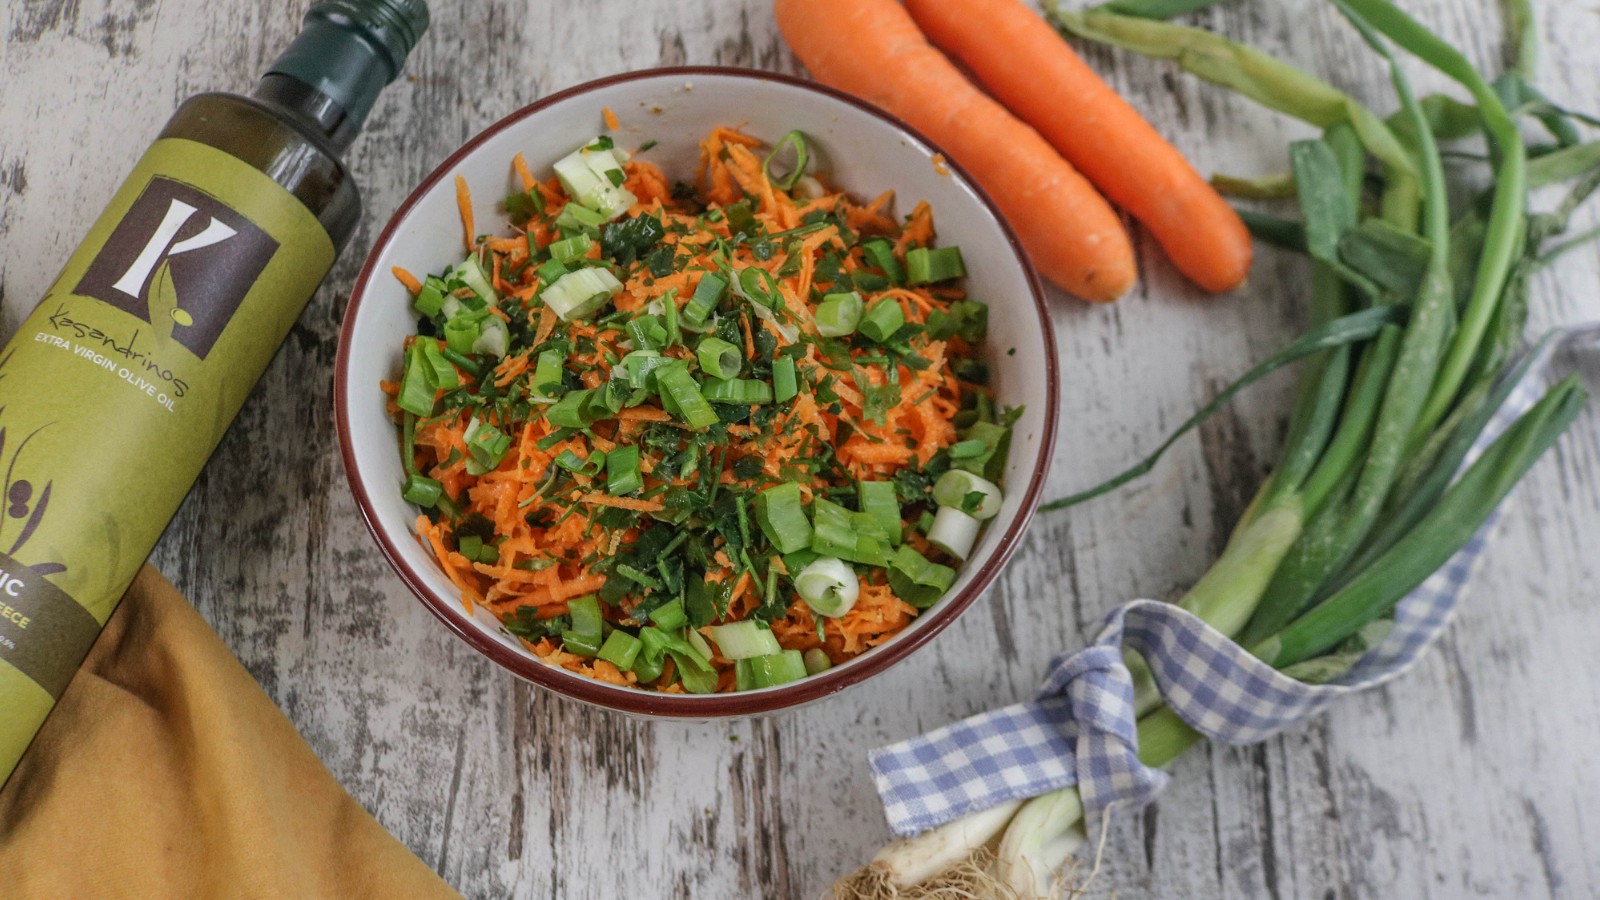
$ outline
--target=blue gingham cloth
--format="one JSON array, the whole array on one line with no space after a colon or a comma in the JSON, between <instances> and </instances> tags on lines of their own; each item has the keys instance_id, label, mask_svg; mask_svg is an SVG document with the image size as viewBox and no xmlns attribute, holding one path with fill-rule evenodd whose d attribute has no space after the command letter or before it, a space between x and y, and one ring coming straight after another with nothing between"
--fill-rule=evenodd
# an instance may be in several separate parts
<instances>
[{"instance_id":1,"label":"blue gingham cloth","mask_svg":"<svg viewBox=\"0 0 1600 900\"><path fill-rule=\"evenodd\" d=\"M1033 700L988 711L870 753L869 761L892 831L906 837L1006 801L1033 797L1076 783L1088 817L1146 804L1166 785L1167 775L1138 761L1133 679L1124 662L1124 649L1136 650L1149 666L1165 703L1188 724L1211 740L1229 744L1257 743L1307 719L1340 697L1384 683L1403 672L1435 641L1449 620L1499 516L1498 510L1457 554L1396 606L1391 631L1346 673L1328 684L1311 686L1280 673L1195 616L1169 603L1139 599L1113 609L1091 646L1053 659L1045 682ZM1522 376L1462 464L1464 469L1546 390L1557 350L1600 344L1600 324L1563 330L1532 348Z\"/></svg>"}]
</instances>

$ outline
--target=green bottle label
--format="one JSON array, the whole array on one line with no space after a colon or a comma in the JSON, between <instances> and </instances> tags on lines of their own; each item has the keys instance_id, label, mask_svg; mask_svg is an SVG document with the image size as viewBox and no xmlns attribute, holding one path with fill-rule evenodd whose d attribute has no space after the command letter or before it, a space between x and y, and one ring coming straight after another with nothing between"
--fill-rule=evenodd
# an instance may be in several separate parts
<instances>
[{"instance_id":1,"label":"green bottle label","mask_svg":"<svg viewBox=\"0 0 1600 900\"><path fill-rule=\"evenodd\" d=\"M146 153L45 296L0 355L0 769L3 783L53 706L283 339L334 260L335 248L313 213L285 189L249 165L212 147L181 139L162 139Z\"/></svg>"}]
</instances>

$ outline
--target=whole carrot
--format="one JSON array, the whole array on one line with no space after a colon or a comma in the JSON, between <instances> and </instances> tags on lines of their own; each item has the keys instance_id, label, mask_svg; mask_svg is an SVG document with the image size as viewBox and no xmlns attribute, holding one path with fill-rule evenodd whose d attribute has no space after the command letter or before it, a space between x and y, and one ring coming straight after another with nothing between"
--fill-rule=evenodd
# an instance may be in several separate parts
<instances>
[{"instance_id":1,"label":"whole carrot","mask_svg":"<svg viewBox=\"0 0 1600 900\"><path fill-rule=\"evenodd\" d=\"M1090 301L1110 301L1129 291L1137 276L1131 244L1114 211L1103 197L1037 133L984 94L928 43L898 0L776 0L777 23L786 41L816 79L878 105L927 135L973 176L1012 224L1042 274L1065 289Z\"/></svg>"},{"instance_id":2,"label":"whole carrot","mask_svg":"<svg viewBox=\"0 0 1600 900\"><path fill-rule=\"evenodd\" d=\"M1248 273L1253 253L1249 233L1235 211L1151 125L1107 84L1068 46L1048 23L1019 0L906 0L906 9L931 41L964 64L995 97L1039 132L1110 199L1128 211L1153 234L1177 268L1207 291L1222 292L1237 286Z\"/></svg>"}]
</instances>

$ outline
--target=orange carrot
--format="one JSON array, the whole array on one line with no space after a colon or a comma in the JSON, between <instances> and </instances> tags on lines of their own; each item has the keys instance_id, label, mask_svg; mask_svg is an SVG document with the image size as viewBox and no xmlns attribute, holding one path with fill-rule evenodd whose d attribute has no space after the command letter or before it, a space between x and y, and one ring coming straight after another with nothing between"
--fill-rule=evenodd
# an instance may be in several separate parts
<instances>
[{"instance_id":1,"label":"orange carrot","mask_svg":"<svg viewBox=\"0 0 1600 900\"><path fill-rule=\"evenodd\" d=\"M476 232L469 188L463 176L457 175L455 179L455 189L458 208L464 229L466 250L469 254L473 252L476 236Z\"/></svg>"},{"instance_id":2,"label":"orange carrot","mask_svg":"<svg viewBox=\"0 0 1600 900\"><path fill-rule=\"evenodd\" d=\"M906 9L931 41L967 67L994 96L1040 133L1110 199L1127 210L1150 230L1177 268L1207 291L1222 292L1237 286L1249 272L1252 256L1251 237L1237 213L1149 123L1089 67L1042 17L1019 0L906 0Z\"/></svg>"},{"instance_id":3,"label":"orange carrot","mask_svg":"<svg viewBox=\"0 0 1600 900\"><path fill-rule=\"evenodd\" d=\"M419 295L423 288L423 284L411 273L403 267L396 266L392 268L392 272L395 276L406 288L413 296Z\"/></svg>"},{"instance_id":4,"label":"orange carrot","mask_svg":"<svg viewBox=\"0 0 1600 900\"><path fill-rule=\"evenodd\" d=\"M602 110L602 114L605 126L608 130L615 131L620 128L620 123L617 116L612 109L605 106Z\"/></svg>"},{"instance_id":5,"label":"orange carrot","mask_svg":"<svg viewBox=\"0 0 1600 900\"><path fill-rule=\"evenodd\" d=\"M1042 274L1085 300L1109 301L1129 291L1137 276L1131 243L1110 205L1041 136L980 91L927 42L898 0L776 0L777 23L788 44L819 80L875 103L930 137L977 180L1014 227Z\"/></svg>"},{"instance_id":6,"label":"orange carrot","mask_svg":"<svg viewBox=\"0 0 1600 900\"><path fill-rule=\"evenodd\" d=\"M530 169L523 154L519 152L513 157L513 165L525 192L530 192L534 190L537 182Z\"/></svg>"},{"instance_id":7,"label":"orange carrot","mask_svg":"<svg viewBox=\"0 0 1600 900\"><path fill-rule=\"evenodd\" d=\"M647 512L661 511L664 507L660 501L623 497L619 497L598 493L587 493L581 498L584 503L595 505Z\"/></svg>"}]
</instances>

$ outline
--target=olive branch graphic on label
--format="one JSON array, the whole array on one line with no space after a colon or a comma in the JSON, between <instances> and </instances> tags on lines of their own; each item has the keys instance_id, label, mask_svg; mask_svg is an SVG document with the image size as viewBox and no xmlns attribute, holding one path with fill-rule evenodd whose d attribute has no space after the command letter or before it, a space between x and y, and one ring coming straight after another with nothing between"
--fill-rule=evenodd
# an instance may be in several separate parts
<instances>
[{"instance_id":1,"label":"olive branch graphic on label","mask_svg":"<svg viewBox=\"0 0 1600 900\"><path fill-rule=\"evenodd\" d=\"M43 488L36 492L34 483L29 479L18 476L18 464L29 444L47 425L34 429L13 446L4 421L5 408L0 406L0 463L4 464L4 479L0 492L0 540L4 536L9 525L17 521L22 521L20 533L4 552L15 558L38 529L48 508L53 486L53 480L46 481ZM67 566L58 562L48 562L29 566L32 570L41 575L49 575L65 571ZM4 369L14 354L13 350L0 360L0 381L6 377Z\"/></svg>"}]
</instances>

